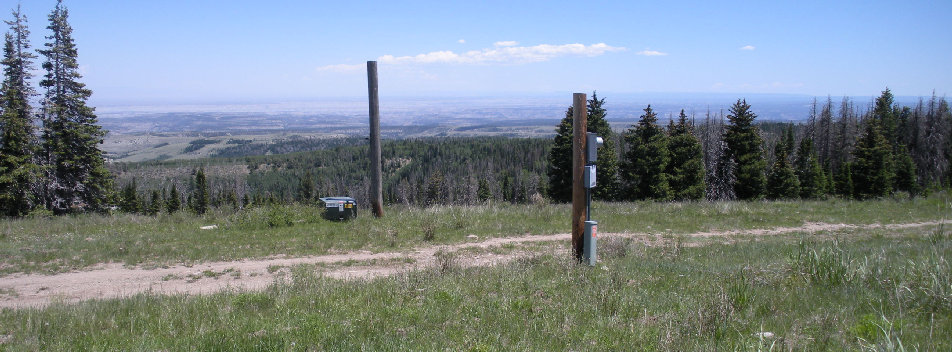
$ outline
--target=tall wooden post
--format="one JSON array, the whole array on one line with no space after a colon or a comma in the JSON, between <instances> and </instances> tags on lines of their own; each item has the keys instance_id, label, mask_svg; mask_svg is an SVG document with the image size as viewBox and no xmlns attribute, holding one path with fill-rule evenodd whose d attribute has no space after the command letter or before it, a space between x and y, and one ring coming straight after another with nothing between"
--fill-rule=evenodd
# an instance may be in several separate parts
<instances>
[{"instance_id":1,"label":"tall wooden post","mask_svg":"<svg viewBox=\"0 0 952 352\"><path fill-rule=\"evenodd\" d=\"M586 161L585 159L587 123L587 109L586 105L587 99L585 93L573 93L573 132L572 171L572 239L573 253L577 261L581 262L583 253L584 225L586 218L586 207L585 209L586 198L583 173Z\"/></svg>"},{"instance_id":2,"label":"tall wooden post","mask_svg":"<svg viewBox=\"0 0 952 352\"><path fill-rule=\"evenodd\" d=\"M380 141L379 104L377 72L377 61L367 61L368 84L370 131L370 149L371 193L371 200L372 210L375 217L379 218L383 216L382 199L382 162Z\"/></svg>"}]
</instances>

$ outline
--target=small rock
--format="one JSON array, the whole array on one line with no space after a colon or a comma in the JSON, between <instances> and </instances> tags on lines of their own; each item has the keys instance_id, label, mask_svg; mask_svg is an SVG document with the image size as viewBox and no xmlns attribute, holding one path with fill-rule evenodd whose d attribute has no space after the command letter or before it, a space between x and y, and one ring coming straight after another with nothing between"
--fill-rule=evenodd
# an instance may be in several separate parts
<instances>
[{"instance_id":1,"label":"small rock","mask_svg":"<svg viewBox=\"0 0 952 352\"><path fill-rule=\"evenodd\" d=\"M774 333L767 331L769 332L760 332L755 334L756 337L763 338L772 338L776 335Z\"/></svg>"},{"instance_id":2,"label":"small rock","mask_svg":"<svg viewBox=\"0 0 952 352\"><path fill-rule=\"evenodd\" d=\"M206 226L201 226L200 229L205 230L211 230L216 229L219 227L216 225L210 225Z\"/></svg>"},{"instance_id":3,"label":"small rock","mask_svg":"<svg viewBox=\"0 0 952 352\"><path fill-rule=\"evenodd\" d=\"M469 236L465 236L469 239L478 239L478 236L476 235L467 235Z\"/></svg>"}]
</instances>

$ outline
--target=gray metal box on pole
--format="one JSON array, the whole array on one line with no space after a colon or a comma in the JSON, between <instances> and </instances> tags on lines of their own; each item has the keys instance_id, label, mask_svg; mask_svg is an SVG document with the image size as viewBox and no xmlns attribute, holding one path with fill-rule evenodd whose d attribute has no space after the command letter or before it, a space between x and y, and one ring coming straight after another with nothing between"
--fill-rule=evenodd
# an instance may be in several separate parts
<instances>
[{"instance_id":1,"label":"gray metal box on pole","mask_svg":"<svg viewBox=\"0 0 952 352\"><path fill-rule=\"evenodd\" d=\"M584 182L585 188L590 189L594 188L597 184L597 180L596 178L597 174L595 165L586 165L584 170Z\"/></svg>"},{"instance_id":2,"label":"gray metal box on pole","mask_svg":"<svg viewBox=\"0 0 952 352\"><path fill-rule=\"evenodd\" d=\"M597 159L597 152L598 148L602 146L604 142L603 139L593 132L587 132L587 141L586 145L587 153L587 164L594 164Z\"/></svg>"},{"instance_id":3,"label":"gray metal box on pole","mask_svg":"<svg viewBox=\"0 0 952 352\"><path fill-rule=\"evenodd\" d=\"M590 266L595 266L597 259L596 247L597 231L597 221L585 221L584 243L583 262L587 263Z\"/></svg>"}]
</instances>

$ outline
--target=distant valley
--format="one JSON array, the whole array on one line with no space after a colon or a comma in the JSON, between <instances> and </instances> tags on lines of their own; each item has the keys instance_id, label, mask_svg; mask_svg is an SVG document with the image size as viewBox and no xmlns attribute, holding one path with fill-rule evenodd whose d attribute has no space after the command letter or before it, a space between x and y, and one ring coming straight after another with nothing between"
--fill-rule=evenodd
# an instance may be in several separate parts
<instances>
[{"instance_id":1,"label":"distant valley","mask_svg":"<svg viewBox=\"0 0 952 352\"><path fill-rule=\"evenodd\" d=\"M367 100L354 98L347 99L255 104L103 106L97 109L101 125L109 132L103 147L112 161L136 161L201 158L231 153L241 145L297 144L306 143L324 145L320 140L363 137L368 133ZM569 97L491 98L440 98L431 99L409 98L381 99L382 137L394 139L436 137L502 136L507 137L546 137L554 135L556 126L571 103ZM726 107L742 96L723 94L664 94L598 95L606 99L607 119L615 130L621 131L635 123L647 105L651 104L663 121L677 115L681 109L700 120L709 112L713 115L726 114ZM748 95L746 98L762 121L795 121L807 119L814 98L801 95ZM857 104L866 104L865 98L853 98ZM192 143L197 140L204 140L197 145Z\"/></svg>"}]
</instances>

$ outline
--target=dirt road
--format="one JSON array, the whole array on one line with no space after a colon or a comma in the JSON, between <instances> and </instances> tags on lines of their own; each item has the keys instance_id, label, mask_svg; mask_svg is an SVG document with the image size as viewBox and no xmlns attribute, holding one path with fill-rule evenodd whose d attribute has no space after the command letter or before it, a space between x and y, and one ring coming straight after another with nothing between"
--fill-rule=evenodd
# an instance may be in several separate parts
<instances>
[{"instance_id":1,"label":"dirt road","mask_svg":"<svg viewBox=\"0 0 952 352\"><path fill-rule=\"evenodd\" d=\"M0 308L42 307L53 302L78 302L83 300L117 298L148 292L159 294L207 294L227 290L261 290L276 281L286 279L290 267L301 264L312 264L324 277L351 279L371 278L392 275L403 271L424 268L434 264L438 253L457 253L458 262L467 266L485 266L508 262L531 253L517 250L501 251L488 249L505 246L521 246L537 243L549 244L551 248L567 250L571 234L556 234L498 238L480 241L471 235L471 242L451 245L421 247L411 251L372 253L366 251L306 257L262 259L204 263L191 266L177 266L155 269L131 268L115 263L102 265L83 271L51 275L31 274L17 274L0 277ZM800 232L813 233L828 231L883 228L894 229L934 226L952 221L935 221L918 223L858 225L810 223L797 227L695 233L682 235L686 237L707 238L728 237L740 235L766 236ZM636 233L599 233L600 238L631 238L643 240L647 244L659 243L663 237L658 234Z\"/></svg>"}]
</instances>

